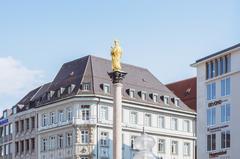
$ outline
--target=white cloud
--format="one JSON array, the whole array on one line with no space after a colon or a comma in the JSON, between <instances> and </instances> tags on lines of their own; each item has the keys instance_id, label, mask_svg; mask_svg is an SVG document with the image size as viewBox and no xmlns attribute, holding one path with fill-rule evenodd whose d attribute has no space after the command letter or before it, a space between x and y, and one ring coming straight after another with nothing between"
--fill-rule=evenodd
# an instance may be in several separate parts
<instances>
[{"instance_id":1,"label":"white cloud","mask_svg":"<svg viewBox=\"0 0 240 159\"><path fill-rule=\"evenodd\" d=\"M43 76L43 72L39 70L35 70L25 67L23 64L12 57L0 57L0 98L3 94L4 96L8 95L17 96L21 95L30 89L32 89L37 86L41 83L40 80ZM6 100L8 99L3 99Z\"/></svg>"}]
</instances>

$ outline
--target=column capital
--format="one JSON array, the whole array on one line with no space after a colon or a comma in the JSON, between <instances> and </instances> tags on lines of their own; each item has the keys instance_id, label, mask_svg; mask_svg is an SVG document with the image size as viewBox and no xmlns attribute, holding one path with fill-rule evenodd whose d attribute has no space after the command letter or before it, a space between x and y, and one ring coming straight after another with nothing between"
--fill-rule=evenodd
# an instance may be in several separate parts
<instances>
[{"instance_id":1,"label":"column capital","mask_svg":"<svg viewBox=\"0 0 240 159\"><path fill-rule=\"evenodd\" d=\"M108 73L108 74L111 79L113 84L122 83L123 78L124 79L127 74L126 72L120 71L116 71L112 72Z\"/></svg>"}]
</instances>

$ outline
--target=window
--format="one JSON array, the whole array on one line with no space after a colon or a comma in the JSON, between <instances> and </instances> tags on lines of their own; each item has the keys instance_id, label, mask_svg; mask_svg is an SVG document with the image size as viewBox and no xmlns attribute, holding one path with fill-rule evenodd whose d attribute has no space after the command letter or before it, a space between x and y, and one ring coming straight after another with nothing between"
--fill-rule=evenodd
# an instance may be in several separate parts
<instances>
[{"instance_id":1,"label":"window","mask_svg":"<svg viewBox=\"0 0 240 159\"><path fill-rule=\"evenodd\" d=\"M178 153L178 142L176 141L172 141L171 148L171 152L173 155L177 155Z\"/></svg>"},{"instance_id":2,"label":"window","mask_svg":"<svg viewBox=\"0 0 240 159\"><path fill-rule=\"evenodd\" d=\"M226 148L230 148L230 131L223 131L225 132L221 132L221 147L222 149Z\"/></svg>"},{"instance_id":3,"label":"window","mask_svg":"<svg viewBox=\"0 0 240 159\"><path fill-rule=\"evenodd\" d=\"M137 124L137 119L138 121L137 117L138 119L137 114L137 112L130 112L130 123L133 124Z\"/></svg>"},{"instance_id":4,"label":"window","mask_svg":"<svg viewBox=\"0 0 240 159\"><path fill-rule=\"evenodd\" d=\"M70 94L72 92L72 88L73 87L69 86L67 88L67 93Z\"/></svg>"},{"instance_id":5,"label":"window","mask_svg":"<svg viewBox=\"0 0 240 159\"><path fill-rule=\"evenodd\" d=\"M153 102L156 103L157 101L158 95L157 94L153 94Z\"/></svg>"},{"instance_id":6,"label":"window","mask_svg":"<svg viewBox=\"0 0 240 159\"><path fill-rule=\"evenodd\" d=\"M164 103L165 105L169 105L169 97L168 96L164 96Z\"/></svg>"},{"instance_id":7,"label":"window","mask_svg":"<svg viewBox=\"0 0 240 159\"><path fill-rule=\"evenodd\" d=\"M190 132L190 121L188 120L184 120L183 123L183 131L188 132Z\"/></svg>"},{"instance_id":8,"label":"window","mask_svg":"<svg viewBox=\"0 0 240 159\"><path fill-rule=\"evenodd\" d=\"M13 132L12 123L10 123L9 126L9 134L12 134Z\"/></svg>"},{"instance_id":9,"label":"window","mask_svg":"<svg viewBox=\"0 0 240 159\"><path fill-rule=\"evenodd\" d=\"M81 107L82 111L81 109L82 115L82 120L89 120L90 118L90 106L88 105L82 105Z\"/></svg>"},{"instance_id":10,"label":"window","mask_svg":"<svg viewBox=\"0 0 240 159\"><path fill-rule=\"evenodd\" d=\"M24 132L24 120L22 120L20 121L21 125L21 132Z\"/></svg>"},{"instance_id":11,"label":"window","mask_svg":"<svg viewBox=\"0 0 240 159\"><path fill-rule=\"evenodd\" d=\"M51 112L50 115L50 125L54 124L56 121L55 112Z\"/></svg>"},{"instance_id":12,"label":"window","mask_svg":"<svg viewBox=\"0 0 240 159\"><path fill-rule=\"evenodd\" d=\"M230 121L230 104L225 104L221 106L221 122L226 122Z\"/></svg>"},{"instance_id":13,"label":"window","mask_svg":"<svg viewBox=\"0 0 240 159\"><path fill-rule=\"evenodd\" d=\"M171 129L174 130L178 130L178 122L177 118L171 118Z\"/></svg>"},{"instance_id":14,"label":"window","mask_svg":"<svg viewBox=\"0 0 240 159\"><path fill-rule=\"evenodd\" d=\"M26 130L29 130L30 129L30 125L29 118L27 118L26 121Z\"/></svg>"},{"instance_id":15,"label":"window","mask_svg":"<svg viewBox=\"0 0 240 159\"><path fill-rule=\"evenodd\" d=\"M42 140L42 151L47 151L47 140L48 139L44 138Z\"/></svg>"},{"instance_id":16,"label":"window","mask_svg":"<svg viewBox=\"0 0 240 159\"><path fill-rule=\"evenodd\" d=\"M103 84L103 90L105 94L110 94L110 85L108 84Z\"/></svg>"},{"instance_id":17,"label":"window","mask_svg":"<svg viewBox=\"0 0 240 159\"><path fill-rule=\"evenodd\" d=\"M19 142L15 142L15 147L16 151L15 149L16 154L15 152L16 156L19 152Z\"/></svg>"},{"instance_id":18,"label":"window","mask_svg":"<svg viewBox=\"0 0 240 159\"><path fill-rule=\"evenodd\" d=\"M158 116L158 127L161 128L165 128L165 117L163 116Z\"/></svg>"},{"instance_id":19,"label":"window","mask_svg":"<svg viewBox=\"0 0 240 159\"><path fill-rule=\"evenodd\" d=\"M88 130L82 130L81 133L81 140L82 144L88 144L89 142L89 134Z\"/></svg>"},{"instance_id":20,"label":"window","mask_svg":"<svg viewBox=\"0 0 240 159\"><path fill-rule=\"evenodd\" d=\"M207 151L211 151L216 150L216 134L210 134L212 135L207 135Z\"/></svg>"},{"instance_id":21,"label":"window","mask_svg":"<svg viewBox=\"0 0 240 159\"><path fill-rule=\"evenodd\" d=\"M9 125L5 125L4 128L5 136L8 136L9 134Z\"/></svg>"},{"instance_id":22,"label":"window","mask_svg":"<svg viewBox=\"0 0 240 159\"><path fill-rule=\"evenodd\" d=\"M226 96L230 95L230 90L231 92L230 86L231 88L231 82L230 78L226 78L226 79L221 80L221 96Z\"/></svg>"},{"instance_id":23,"label":"window","mask_svg":"<svg viewBox=\"0 0 240 159\"><path fill-rule=\"evenodd\" d=\"M165 153L165 140L163 139L159 139L158 142L158 152L163 153Z\"/></svg>"},{"instance_id":24,"label":"window","mask_svg":"<svg viewBox=\"0 0 240 159\"><path fill-rule=\"evenodd\" d=\"M3 117L4 119L7 118L7 111L4 111L3 113Z\"/></svg>"},{"instance_id":25,"label":"window","mask_svg":"<svg viewBox=\"0 0 240 159\"><path fill-rule=\"evenodd\" d=\"M211 67L211 64L210 63L206 63L206 77L207 79L211 78L211 69L210 71Z\"/></svg>"},{"instance_id":26,"label":"window","mask_svg":"<svg viewBox=\"0 0 240 159\"><path fill-rule=\"evenodd\" d=\"M64 111L62 110L61 109L58 113L58 118L59 122L64 122Z\"/></svg>"},{"instance_id":27,"label":"window","mask_svg":"<svg viewBox=\"0 0 240 159\"><path fill-rule=\"evenodd\" d=\"M216 108L211 108L207 110L207 124L208 126L212 126L216 124Z\"/></svg>"},{"instance_id":28,"label":"window","mask_svg":"<svg viewBox=\"0 0 240 159\"><path fill-rule=\"evenodd\" d=\"M147 94L146 92L141 92L141 98L142 100L146 100Z\"/></svg>"},{"instance_id":29,"label":"window","mask_svg":"<svg viewBox=\"0 0 240 159\"><path fill-rule=\"evenodd\" d=\"M216 83L210 83L212 84L208 84L207 87L207 100L211 100L216 99Z\"/></svg>"},{"instance_id":30,"label":"window","mask_svg":"<svg viewBox=\"0 0 240 159\"><path fill-rule=\"evenodd\" d=\"M135 96L135 90L131 89L129 91L130 98L134 98Z\"/></svg>"},{"instance_id":31,"label":"window","mask_svg":"<svg viewBox=\"0 0 240 159\"><path fill-rule=\"evenodd\" d=\"M184 156L190 156L190 143L184 143L184 145L183 152Z\"/></svg>"},{"instance_id":32,"label":"window","mask_svg":"<svg viewBox=\"0 0 240 159\"><path fill-rule=\"evenodd\" d=\"M31 138L31 149L33 153L35 150L35 138Z\"/></svg>"},{"instance_id":33,"label":"window","mask_svg":"<svg viewBox=\"0 0 240 159\"><path fill-rule=\"evenodd\" d=\"M20 147L21 155L24 151L24 141L20 141Z\"/></svg>"},{"instance_id":34,"label":"window","mask_svg":"<svg viewBox=\"0 0 240 159\"><path fill-rule=\"evenodd\" d=\"M101 146L108 146L108 134L109 136L108 132L101 132L101 136L100 143Z\"/></svg>"},{"instance_id":35,"label":"window","mask_svg":"<svg viewBox=\"0 0 240 159\"><path fill-rule=\"evenodd\" d=\"M47 114L43 114L42 117L42 125L43 127L47 126Z\"/></svg>"},{"instance_id":36,"label":"window","mask_svg":"<svg viewBox=\"0 0 240 159\"><path fill-rule=\"evenodd\" d=\"M151 114L145 114L144 119L144 126L150 127L151 125Z\"/></svg>"},{"instance_id":37,"label":"window","mask_svg":"<svg viewBox=\"0 0 240 159\"><path fill-rule=\"evenodd\" d=\"M226 64L226 71L227 73L231 71L231 55L227 55L229 56L225 56Z\"/></svg>"},{"instance_id":38,"label":"window","mask_svg":"<svg viewBox=\"0 0 240 159\"><path fill-rule=\"evenodd\" d=\"M58 135L58 148L63 148L63 135Z\"/></svg>"},{"instance_id":39,"label":"window","mask_svg":"<svg viewBox=\"0 0 240 159\"><path fill-rule=\"evenodd\" d=\"M138 136L131 136L131 149L135 149L134 144L134 142L137 137Z\"/></svg>"},{"instance_id":40,"label":"window","mask_svg":"<svg viewBox=\"0 0 240 159\"><path fill-rule=\"evenodd\" d=\"M15 124L16 133L20 132L19 131L19 122L16 121Z\"/></svg>"},{"instance_id":41,"label":"window","mask_svg":"<svg viewBox=\"0 0 240 159\"><path fill-rule=\"evenodd\" d=\"M50 139L49 143L50 141L49 145L49 149L52 150L56 148L55 145L56 147L56 140L55 136L51 136Z\"/></svg>"},{"instance_id":42,"label":"window","mask_svg":"<svg viewBox=\"0 0 240 159\"><path fill-rule=\"evenodd\" d=\"M72 109L71 108L67 108L67 119L68 121L72 121L73 116L72 113Z\"/></svg>"},{"instance_id":43,"label":"window","mask_svg":"<svg viewBox=\"0 0 240 159\"><path fill-rule=\"evenodd\" d=\"M26 151L29 152L30 148L30 143L28 138L26 141L25 139L26 143Z\"/></svg>"},{"instance_id":44,"label":"window","mask_svg":"<svg viewBox=\"0 0 240 159\"><path fill-rule=\"evenodd\" d=\"M82 89L83 91L87 91L91 90L91 84L89 83L83 83L82 85Z\"/></svg>"},{"instance_id":45,"label":"window","mask_svg":"<svg viewBox=\"0 0 240 159\"><path fill-rule=\"evenodd\" d=\"M175 106L178 106L179 108L180 104L180 99L176 98L175 97L174 102Z\"/></svg>"},{"instance_id":46,"label":"window","mask_svg":"<svg viewBox=\"0 0 240 159\"><path fill-rule=\"evenodd\" d=\"M73 136L72 138L72 133L67 133L67 146L69 147L73 145L73 140L72 142Z\"/></svg>"},{"instance_id":47,"label":"window","mask_svg":"<svg viewBox=\"0 0 240 159\"><path fill-rule=\"evenodd\" d=\"M106 106L102 106L101 109L101 116L102 120L108 120L108 107Z\"/></svg>"},{"instance_id":48,"label":"window","mask_svg":"<svg viewBox=\"0 0 240 159\"><path fill-rule=\"evenodd\" d=\"M51 98L51 93L49 91L47 94L47 100L49 101Z\"/></svg>"},{"instance_id":49,"label":"window","mask_svg":"<svg viewBox=\"0 0 240 159\"><path fill-rule=\"evenodd\" d=\"M17 112L17 107L13 107L13 114L16 114Z\"/></svg>"},{"instance_id":50,"label":"window","mask_svg":"<svg viewBox=\"0 0 240 159\"><path fill-rule=\"evenodd\" d=\"M35 129L35 117L33 117L35 116L31 117L31 128L34 129Z\"/></svg>"},{"instance_id":51,"label":"window","mask_svg":"<svg viewBox=\"0 0 240 159\"><path fill-rule=\"evenodd\" d=\"M61 95L61 89L57 90L57 97L59 98Z\"/></svg>"}]
</instances>

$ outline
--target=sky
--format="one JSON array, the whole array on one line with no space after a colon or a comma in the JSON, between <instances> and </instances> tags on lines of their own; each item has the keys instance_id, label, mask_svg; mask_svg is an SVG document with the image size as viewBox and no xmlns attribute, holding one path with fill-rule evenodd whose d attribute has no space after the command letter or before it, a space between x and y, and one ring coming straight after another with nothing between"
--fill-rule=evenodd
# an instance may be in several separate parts
<instances>
[{"instance_id":1,"label":"sky","mask_svg":"<svg viewBox=\"0 0 240 159\"><path fill-rule=\"evenodd\" d=\"M73 0L69 1L63 0L43 0L39 1L23 0L13 0L9 1L0 1L0 111L16 104L26 93L44 83L52 81L63 63L91 54L97 56L110 59L110 48L116 38L120 41L123 52L122 62L144 67L151 71L159 80L165 84L191 77L196 76L196 70L189 66L198 59L236 44L240 42L240 1L236 0L203 0L199 1L185 0L171 0L167 1L159 0L114 0L110 1L104 0L90 0L86 1L80 0Z\"/></svg>"}]
</instances>

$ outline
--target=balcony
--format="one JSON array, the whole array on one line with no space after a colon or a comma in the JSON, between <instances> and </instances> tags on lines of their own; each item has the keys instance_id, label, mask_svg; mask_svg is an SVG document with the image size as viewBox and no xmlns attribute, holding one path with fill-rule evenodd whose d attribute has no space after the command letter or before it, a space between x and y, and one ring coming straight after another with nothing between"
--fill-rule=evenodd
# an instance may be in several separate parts
<instances>
[{"instance_id":1,"label":"balcony","mask_svg":"<svg viewBox=\"0 0 240 159\"><path fill-rule=\"evenodd\" d=\"M93 125L97 124L97 118L95 117L91 117L89 118L85 120L84 120L81 118L73 118L73 124L76 125Z\"/></svg>"}]
</instances>

